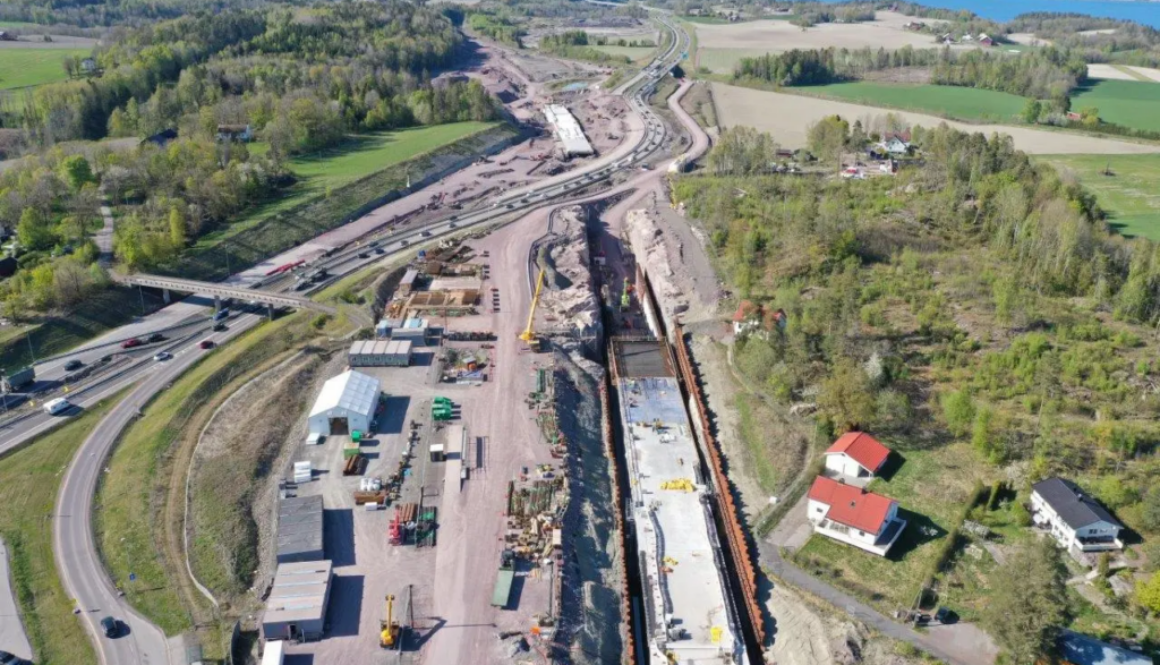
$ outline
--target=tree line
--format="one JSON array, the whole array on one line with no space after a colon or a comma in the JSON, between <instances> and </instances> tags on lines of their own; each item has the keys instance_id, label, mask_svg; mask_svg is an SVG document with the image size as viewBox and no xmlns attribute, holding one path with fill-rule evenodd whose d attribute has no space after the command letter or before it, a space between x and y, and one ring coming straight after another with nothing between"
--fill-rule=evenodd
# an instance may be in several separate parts
<instances>
[{"instance_id":1,"label":"tree line","mask_svg":"<svg viewBox=\"0 0 1160 665\"><path fill-rule=\"evenodd\" d=\"M936 49L914 49L908 45L895 51L864 49L833 49L798 50L741 59L734 69L733 79L740 82L755 81L781 86L814 85L859 79L869 72L904 67L921 67L929 69L931 83L990 89L1029 97L1055 100L1066 110L1066 99L1071 90L1086 81L1086 64L1078 54L1069 50L1046 47L1015 56L978 50L961 53L952 51L947 47Z\"/></svg>"}]
</instances>

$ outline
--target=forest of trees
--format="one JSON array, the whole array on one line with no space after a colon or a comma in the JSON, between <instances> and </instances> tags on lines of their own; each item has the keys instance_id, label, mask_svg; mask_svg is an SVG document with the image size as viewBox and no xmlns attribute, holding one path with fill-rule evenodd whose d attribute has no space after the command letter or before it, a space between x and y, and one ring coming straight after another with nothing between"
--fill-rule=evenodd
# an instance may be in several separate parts
<instances>
[{"instance_id":1,"label":"forest of trees","mask_svg":"<svg viewBox=\"0 0 1160 665\"><path fill-rule=\"evenodd\" d=\"M953 52L948 48L916 49L906 46L895 51L863 49L792 50L784 53L741 59L735 68L733 76L736 81L754 80L781 86L814 85L861 78L868 72L901 67L922 67L930 69L930 82L937 84L990 89L1028 97L1055 100L1066 110L1066 99L1071 90L1086 81L1086 63L1074 52L1048 47L1025 53L1015 57L978 50L963 53Z\"/></svg>"},{"instance_id":2,"label":"forest of trees","mask_svg":"<svg viewBox=\"0 0 1160 665\"><path fill-rule=\"evenodd\" d=\"M1160 556L1160 491L1153 488L1160 464L1154 453L1160 443L1160 395L1149 388L1160 375L1154 326L1160 315L1160 243L1111 234L1091 194L1015 149L1009 136L969 134L944 127L912 129L920 160L892 175L851 181L821 175L766 175L761 167L777 139L748 130L727 130L709 155L709 174L679 178L673 194L706 229L713 260L737 296L788 314L785 330L743 337L733 350L733 364L751 385L784 407L803 403L816 408L819 439L829 442L835 433L857 427L890 440L903 456L961 442L961 450L978 455L969 465L999 477L1018 468L1020 502L1025 500L1030 482L1056 474L1078 479L1142 539L1149 556ZM1063 604L1057 554L1033 548L1014 552L980 591L960 590L987 598L979 619L1016 662L1030 662L1052 644L1056 632L1070 620L1070 603ZM834 116L809 133L819 153L832 164L844 150L856 150L868 132ZM1160 606L1160 573L1137 580L1135 594L1109 601L1126 616L1151 625ZM962 459L923 467L923 482L929 486L962 468ZM1111 634L1132 639L1139 633L1127 624Z\"/></svg>"},{"instance_id":3,"label":"forest of trees","mask_svg":"<svg viewBox=\"0 0 1160 665\"><path fill-rule=\"evenodd\" d=\"M105 285L89 235L100 226L98 185L115 204L132 204L118 221L114 241L116 260L129 269L145 269L170 262L188 243L294 182L286 167L286 158L344 142L349 133L499 117L499 105L476 80L432 88L429 74L453 63L463 39L443 13L395 0L387 3L334 3L303 10L242 11L176 19L121 32L96 55L106 72L95 79L40 86L22 119L31 135L47 148L0 173L0 224L14 230L20 243L19 272L0 289L8 314L27 314L68 305L86 289ZM50 147L65 138L146 137L174 128L179 136L162 147L146 141L132 150L109 150L90 143L64 149ZM218 125L248 125L270 148L258 158L245 145L217 142Z\"/></svg>"}]
</instances>

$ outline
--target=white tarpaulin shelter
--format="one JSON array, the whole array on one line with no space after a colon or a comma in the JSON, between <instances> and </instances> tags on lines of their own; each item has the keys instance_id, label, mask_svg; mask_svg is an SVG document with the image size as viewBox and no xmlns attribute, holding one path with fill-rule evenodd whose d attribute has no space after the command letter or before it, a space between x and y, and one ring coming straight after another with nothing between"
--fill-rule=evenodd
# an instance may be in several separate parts
<instances>
[{"instance_id":1,"label":"white tarpaulin shelter","mask_svg":"<svg viewBox=\"0 0 1160 665\"><path fill-rule=\"evenodd\" d=\"M310 413L309 420L309 431L325 435L342 435L357 430L365 433L370 431L370 423L374 416L380 393L380 383L378 379L355 371L348 371L326 381Z\"/></svg>"}]
</instances>

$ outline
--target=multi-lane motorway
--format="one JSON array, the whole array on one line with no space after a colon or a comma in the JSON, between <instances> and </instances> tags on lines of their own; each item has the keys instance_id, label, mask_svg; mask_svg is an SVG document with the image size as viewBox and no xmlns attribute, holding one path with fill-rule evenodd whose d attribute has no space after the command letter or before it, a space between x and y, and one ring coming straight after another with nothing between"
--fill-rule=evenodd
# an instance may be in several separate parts
<instances>
[{"instance_id":1,"label":"multi-lane motorway","mask_svg":"<svg viewBox=\"0 0 1160 665\"><path fill-rule=\"evenodd\" d=\"M209 338L219 345L257 325L264 318L258 313L241 313L228 321L229 330L209 333L210 323L202 305L193 302L186 308L170 307L163 318L147 317L115 338L122 339L169 326L182 325L163 346L153 348L71 394L70 400L82 408L139 382L128 396L115 406L87 438L65 474L54 517L54 550L65 588L74 597L98 651L100 662L108 664L170 663L168 641L161 630L133 611L110 582L98 555L92 531L91 515L95 490L104 463L120 435L148 401L210 350L199 349L199 342ZM359 258L360 250L348 250L319 264L337 275L351 272L372 262L392 259L411 252L415 246L475 226L480 226L524 213L538 207L580 197L580 192L622 171L634 168L660 150L667 135L664 123L649 108L646 99L662 77L687 48L688 37L662 16L661 21L672 34L668 49L647 68L616 91L628 97L634 116L622 146L580 169L506 192L483 210L451 216L425 226L384 236L380 242L385 254ZM55 419L37 411L0 431L0 454L22 444L55 424ZM128 626L128 634L116 639L105 638L97 622L105 615L116 616ZM88 363L110 352L108 345L79 354ZM173 359L155 363L150 356L161 347L173 354ZM59 361L39 368L42 377L59 370ZM254 279L251 285L258 286L268 280Z\"/></svg>"}]
</instances>

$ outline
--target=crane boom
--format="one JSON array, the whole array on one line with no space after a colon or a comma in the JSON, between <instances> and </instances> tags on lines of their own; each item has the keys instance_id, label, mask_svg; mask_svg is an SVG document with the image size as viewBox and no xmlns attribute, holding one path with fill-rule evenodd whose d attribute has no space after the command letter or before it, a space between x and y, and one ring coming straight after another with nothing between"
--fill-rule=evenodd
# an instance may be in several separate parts
<instances>
[{"instance_id":1,"label":"crane boom","mask_svg":"<svg viewBox=\"0 0 1160 665\"><path fill-rule=\"evenodd\" d=\"M541 268L538 278L536 287L531 305L526 330L518 337L523 341L531 343L536 339L533 330L534 318L544 281L545 271Z\"/></svg>"}]
</instances>

